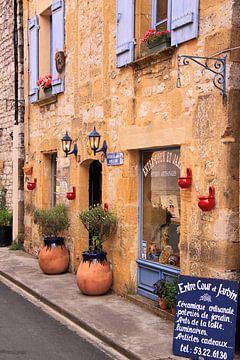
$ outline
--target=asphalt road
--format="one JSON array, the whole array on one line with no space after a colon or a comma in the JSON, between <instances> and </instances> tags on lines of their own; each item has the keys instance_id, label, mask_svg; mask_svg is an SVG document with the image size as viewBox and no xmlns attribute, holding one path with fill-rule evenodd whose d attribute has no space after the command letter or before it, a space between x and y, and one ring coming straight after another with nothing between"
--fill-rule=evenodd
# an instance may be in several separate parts
<instances>
[{"instance_id":1,"label":"asphalt road","mask_svg":"<svg viewBox=\"0 0 240 360\"><path fill-rule=\"evenodd\" d=\"M2 283L0 283L0 360L96 360L108 360L112 359L98 348L85 340L51 317L46 313Z\"/></svg>"}]
</instances>

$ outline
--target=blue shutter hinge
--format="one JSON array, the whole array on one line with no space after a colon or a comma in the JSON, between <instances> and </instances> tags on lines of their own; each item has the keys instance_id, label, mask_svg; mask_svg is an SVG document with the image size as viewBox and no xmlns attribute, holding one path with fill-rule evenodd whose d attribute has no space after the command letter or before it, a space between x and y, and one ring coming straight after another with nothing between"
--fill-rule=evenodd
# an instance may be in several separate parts
<instances>
[{"instance_id":1,"label":"blue shutter hinge","mask_svg":"<svg viewBox=\"0 0 240 360\"><path fill-rule=\"evenodd\" d=\"M189 60L193 61L204 68L204 69L208 70L214 74L213 79L213 83L216 88L220 90L220 93L225 99L226 95L226 63L227 55L225 55L221 58L213 57L187 56L189 55L178 55L177 60L178 58L178 74L176 86L179 88L181 87L181 77L180 79L181 74L180 69L181 63L184 65L189 65Z\"/></svg>"},{"instance_id":2,"label":"blue shutter hinge","mask_svg":"<svg viewBox=\"0 0 240 360\"><path fill-rule=\"evenodd\" d=\"M117 25L119 23L122 15L123 14L119 13L117 15Z\"/></svg>"}]
</instances>

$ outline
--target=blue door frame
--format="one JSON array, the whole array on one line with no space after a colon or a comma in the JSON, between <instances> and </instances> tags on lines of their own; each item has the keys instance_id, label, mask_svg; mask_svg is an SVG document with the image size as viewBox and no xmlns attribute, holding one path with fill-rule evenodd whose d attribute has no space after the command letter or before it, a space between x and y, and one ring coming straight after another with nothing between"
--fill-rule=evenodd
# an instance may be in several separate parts
<instances>
[{"instance_id":1,"label":"blue door frame","mask_svg":"<svg viewBox=\"0 0 240 360\"><path fill-rule=\"evenodd\" d=\"M139 238L138 247L138 258L137 262L138 266L138 286L137 293L146 297L153 300L157 300L157 296L154 293L154 289L153 284L157 281L161 279L169 280L172 278L176 278L180 273L180 269L171 266L145 260L141 259L142 233L142 212L143 206L142 171L142 155L144 151L142 151L140 156L139 177L139 190L138 225L138 240ZM144 150L147 151L151 151L154 149ZM162 148L153 150L163 150ZM170 151L170 147L166 149Z\"/></svg>"}]
</instances>

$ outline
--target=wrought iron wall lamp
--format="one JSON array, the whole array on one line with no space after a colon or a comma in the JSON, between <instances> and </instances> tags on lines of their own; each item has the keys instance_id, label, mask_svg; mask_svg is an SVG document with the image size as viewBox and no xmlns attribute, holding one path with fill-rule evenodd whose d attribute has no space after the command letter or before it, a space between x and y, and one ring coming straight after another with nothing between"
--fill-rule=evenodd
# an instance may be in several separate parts
<instances>
[{"instance_id":1,"label":"wrought iron wall lamp","mask_svg":"<svg viewBox=\"0 0 240 360\"><path fill-rule=\"evenodd\" d=\"M107 144L105 140L104 139L103 144L100 150L99 148L101 136L96 130L95 126L94 125L94 130L90 133L88 137L89 137L90 146L94 153L94 157L95 156L97 152L103 152L106 157L107 149Z\"/></svg>"},{"instance_id":2,"label":"wrought iron wall lamp","mask_svg":"<svg viewBox=\"0 0 240 360\"><path fill-rule=\"evenodd\" d=\"M77 158L78 150L77 144L74 144L73 150L71 152L72 141L71 137L68 135L68 131L66 131L66 133L61 140L62 142L62 148L66 155L66 158L69 155L74 154Z\"/></svg>"},{"instance_id":3,"label":"wrought iron wall lamp","mask_svg":"<svg viewBox=\"0 0 240 360\"><path fill-rule=\"evenodd\" d=\"M213 78L213 82L214 86L220 90L220 94L224 97L226 96L226 61L227 55L223 55L225 56L221 58L215 57L208 57L194 56L182 55L178 55L178 74L177 83L176 85L179 89L181 86L180 71L181 59L184 66L185 65L189 65L189 60L193 61L204 68L205 69L210 71L214 74Z\"/></svg>"}]
</instances>

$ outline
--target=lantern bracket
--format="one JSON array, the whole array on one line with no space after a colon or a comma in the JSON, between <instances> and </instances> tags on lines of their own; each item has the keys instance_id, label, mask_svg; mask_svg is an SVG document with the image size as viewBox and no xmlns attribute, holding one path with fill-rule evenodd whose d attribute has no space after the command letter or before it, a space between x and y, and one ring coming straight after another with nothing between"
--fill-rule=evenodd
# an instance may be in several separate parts
<instances>
[{"instance_id":1,"label":"lantern bracket","mask_svg":"<svg viewBox=\"0 0 240 360\"><path fill-rule=\"evenodd\" d=\"M226 97L226 63L227 55L225 55L221 58L215 57L190 56L188 56L190 55L178 55L177 59L178 61L178 74L176 86L179 88L181 87L181 80L180 75L181 77L180 69L181 61L183 65L189 65L189 60L193 61L205 69L208 70L214 74L213 79L213 83L216 88L220 90L220 94L224 97Z\"/></svg>"}]
</instances>

